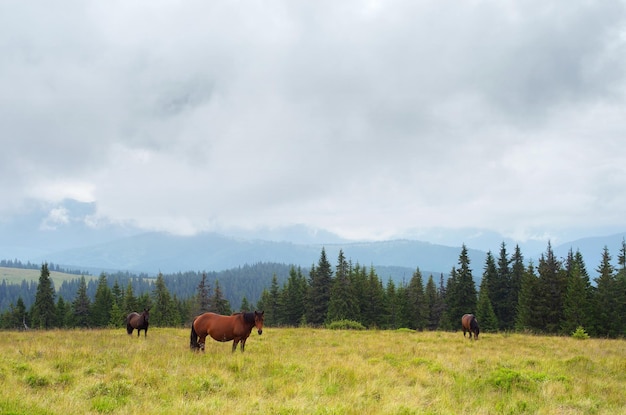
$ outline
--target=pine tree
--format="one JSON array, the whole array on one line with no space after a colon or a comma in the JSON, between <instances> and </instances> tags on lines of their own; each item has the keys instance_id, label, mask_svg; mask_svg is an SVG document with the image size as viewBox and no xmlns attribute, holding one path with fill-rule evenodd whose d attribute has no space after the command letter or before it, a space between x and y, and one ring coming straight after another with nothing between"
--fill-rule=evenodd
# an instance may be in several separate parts
<instances>
[{"instance_id":1,"label":"pine tree","mask_svg":"<svg viewBox=\"0 0 626 415\"><path fill-rule=\"evenodd\" d=\"M481 295L488 298L482 298L481 311L476 310L476 317L481 323L481 327L483 330L496 331L500 325L498 316L496 313L494 303L499 306L500 304L496 299L496 294L499 290L501 285L494 257L490 251L488 251L486 257L484 269L478 297L478 301L481 302ZM491 320L483 322L482 320L491 319L491 312L496 318L496 323L494 327Z\"/></svg>"},{"instance_id":2,"label":"pine tree","mask_svg":"<svg viewBox=\"0 0 626 415\"><path fill-rule=\"evenodd\" d=\"M64 328L68 328L73 326L73 318L72 314L71 303L64 301L63 297L59 296L56 306L56 317L57 327Z\"/></svg>"},{"instance_id":3,"label":"pine tree","mask_svg":"<svg viewBox=\"0 0 626 415\"><path fill-rule=\"evenodd\" d=\"M32 325L37 328L47 329L56 326L56 316L55 293L53 283L50 277L50 274L47 263L44 263L41 268L41 272L37 288L35 300L32 309Z\"/></svg>"},{"instance_id":4,"label":"pine tree","mask_svg":"<svg viewBox=\"0 0 626 415\"><path fill-rule=\"evenodd\" d=\"M154 289L152 294L154 299L153 306L150 310L150 323L156 326L175 326L180 319L176 305L165 283L164 277L162 273L158 273Z\"/></svg>"},{"instance_id":5,"label":"pine tree","mask_svg":"<svg viewBox=\"0 0 626 415\"><path fill-rule=\"evenodd\" d=\"M428 314L428 305L425 298L423 280L421 272L418 267L413 274L408 286L407 285L408 307L409 323L408 327L416 330L423 331L427 324Z\"/></svg>"},{"instance_id":6,"label":"pine tree","mask_svg":"<svg viewBox=\"0 0 626 415\"><path fill-rule=\"evenodd\" d=\"M310 277L309 288L307 294L307 312L306 317L307 323L316 326L322 325L325 321L327 315L333 276L331 264L328 261L323 247L317 267L312 266L310 273Z\"/></svg>"},{"instance_id":7,"label":"pine tree","mask_svg":"<svg viewBox=\"0 0 626 415\"><path fill-rule=\"evenodd\" d=\"M483 279L480 286L477 305L476 316L480 326L481 331L494 332L498 330L498 320L492 306L489 293L489 283L488 279ZM494 268L495 270L495 263Z\"/></svg>"},{"instance_id":8,"label":"pine tree","mask_svg":"<svg viewBox=\"0 0 626 415\"><path fill-rule=\"evenodd\" d=\"M562 333L566 334L570 334L576 330L581 325L589 334L593 333L595 329L593 321L592 298L592 288L590 282L581 253L577 251L575 256L570 249L566 263L566 270L568 283L564 303L564 319L561 328Z\"/></svg>"},{"instance_id":9,"label":"pine tree","mask_svg":"<svg viewBox=\"0 0 626 415\"><path fill-rule=\"evenodd\" d=\"M611 264L611 257L607 247L605 246L603 252L601 262L597 270L599 276L595 279L597 288L595 298L596 322L596 333L601 336L616 337L620 330L619 323L620 317L618 313L621 307L617 303L619 296L619 289L614 268Z\"/></svg>"},{"instance_id":10,"label":"pine tree","mask_svg":"<svg viewBox=\"0 0 626 415\"><path fill-rule=\"evenodd\" d=\"M113 296L108 284L106 275L102 273L99 278L95 296L93 304L91 308L91 316L93 324L97 327L106 327L109 323L111 319L111 310L113 303Z\"/></svg>"},{"instance_id":11,"label":"pine tree","mask_svg":"<svg viewBox=\"0 0 626 415\"><path fill-rule=\"evenodd\" d=\"M282 302L280 290L276 274L273 274L269 292L264 302L264 313L265 324L272 326L282 325Z\"/></svg>"},{"instance_id":12,"label":"pine tree","mask_svg":"<svg viewBox=\"0 0 626 415\"><path fill-rule=\"evenodd\" d=\"M490 296L495 314L498 320L498 326L500 330L512 330L514 327L515 311L517 303L517 293L512 294L513 289L512 270L510 266L511 262L508 257L504 241L501 245L500 254L497 263L497 276L494 282L493 287L489 287L490 291Z\"/></svg>"},{"instance_id":13,"label":"pine tree","mask_svg":"<svg viewBox=\"0 0 626 415\"><path fill-rule=\"evenodd\" d=\"M194 316L196 316L211 310L211 288L207 280L207 274L203 271L201 279L197 287L196 302L197 302L196 307L194 311Z\"/></svg>"},{"instance_id":14,"label":"pine tree","mask_svg":"<svg viewBox=\"0 0 626 415\"><path fill-rule=\"evenodd\" d=\"M431 274L426 285L425 292L425 299L424 299L426 306L426 329L431 331L435 330L439 327L440 313L441 308L440 303L441 300L432 274Z\"/></svg>"},{"instance_id":15,"label":"pine tree","mask_svg":"<svg viewBox=\"0 0 626 415\"><path fill-rule=\"evenodd\" d=\"M138 312L140 309L138 305L138 301L134 294L132 284L130 280L129 281L127 287L124 293L124 296L122 310L124 315L127 315L133 312ZM149 307L144 307L147 308Z\"/></svg>"},{"instance_id":16,"label":"pine tree","mask_svg":"<svg viewBox=\"0 0 626 415\"><path fill-rule=\"evenodd\" d=\"M396 329L400 327L400 308L398 302L398 296L396 290L395 284L390 277L386 286L384 302L385 306L385 324L384 328Z\"/></svg>"},{"instance_id":17,"label":"pine tree","mask_svg":"<svg viewBox=\"0 0 626 415\"><path fill-rule=\"evenodd\" d=\"M563 311L563 306L567 285L566 274L561 263L556 258L549 242L546 252L540 257L538 267L538 275L539 273L537 296L537 317L543 330L549 333L558 333L564 318Z\"/></svg>"},{"instance_id":18,"label":"pine tree","mask_svg":"<svg viewBox=\"0 0 626 415\"><path fill-rule=\"evenodd\" d=\"M252 307L249 302L246 296L243 296L242 301L240 307L240 311L243 312L247 312L252 311Z\"/></svg>"},{"instance_id":19,"label":"pine tree","mask_svg":"<svg viewBox=\"0 0 626 415\"><path fill-rule=\"evenodd\" d=\"M519 304L519 296L522 284L522 280L526 270L524 264L524 258L521 252L519 245L516 245L515 250L511 258L511 271L510 288L508 296L508 306L512 313L510 325L507 329L511 329L516 326L518 306Z\"/></svg>"},{"instance_id":20,"label":"pine tree","mask_svg":"<svg viewBox=\"0 0 626 415\"><path fill-rule=\"evenodd\" d=\"M305 301L307 286L300 267L296 268L292 266L289 272L289 277L283 289L284 324L291 326L298 326L302 320L305 313Z\"/></svg>"},{"instance_id":21,"label":"pine tree","mask_svg":"<svg viewBox=\"0 0 626 415\"><path fill-rule=\"evenodd\" d=\"M87 287L85 278L83 275L79 282L79 286L72 305L74 316L74 325L77 327L89 327L91 324L91 302L87 294Z\"/></svg>"},{"instance_id":22,"label":"pine tree","mask_svg":"<svg viewBox=\"0 0 626 415\"><path fill-rule=\"evenodd\" d=\"M354 289L351 278L351 266L346 260L342 250L340 250L338 256L338 262L336 268L335 277L332 284L326 321L327 324L334 321L347 320L354 320L358 319L358 305Z\"/></svg>"},{"instance_id":23,"label":"pine tree","mask_svg":"<svg viewBox=\"0 0 626 415\"><path fill-rule=\"evenodd\" d=\"M228 315L232 314L231 306L228 300L224 296L220 285L218 280L215 280L215 286L213 292L213 296L211 299L211 307L212 307L210 311L215 313L224 315Z\"/></svg>"},{"instance_id":24,"label":"pine tree","mask_svg":"<svg viewBox=\"0 0 626 415\"><path fill-rule=\"evenodd\" d=\"M538 311L538 297L539 283L538 278L535 273L535 269L531 261L525 269L521 283L521 287L518 298L518 303L516 319L516 330L521 331L527 331L540 332L543 328L542 322L538 319L539 315Z\"/></svg>"},{"instance_id":25,"label":"pine tree","mask_svg":"<svg viewBox=\"0 0 626 415\"><path fill-rule=\"evenodd\" d=\"M367 280L365 284L365 291L364 296L365 300L362 306L361 313L362 316L361 321L367 328L384 327L386 323L385 302L385 291L382 282L376 273L374 267L370 266L369 272Z\"/></svg>"}]
</instances>

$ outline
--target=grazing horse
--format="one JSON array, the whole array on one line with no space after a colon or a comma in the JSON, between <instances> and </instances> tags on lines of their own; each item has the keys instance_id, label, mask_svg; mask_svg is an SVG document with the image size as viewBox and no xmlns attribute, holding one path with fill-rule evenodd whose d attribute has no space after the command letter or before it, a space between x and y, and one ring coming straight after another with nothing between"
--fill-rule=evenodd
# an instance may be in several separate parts
<instances>
[{"instance_id":1,"label":"grazing horse","mask_svg":"<svg viewBox=\"0 0 626 415\"><path fill-rule=\"evenodd\" d=\"M462 318L462 325L464 337L468 331L469 333L469 339L472 340L472 334L474 335L474 339L478 340L478 336L480 331L478 323L476 317L472 314L465 314Z\"/></svg>"},{"instance_id":2,"label":"grazing horse","mask_svg":"<svg viewBox=\"0 0 626 415\"><path fill-rule=\"evenodd\" d=\"M144 337L147 337L147 332L149 324L149 309L144 309L144 311L140 314L136 312L133 312L128 315L126 319L127 329L127 333L131 336L134 329L137 329L138 338L140 335L140 331L144 329Z\"/></svg>"},{"instance_id":3,"label":"grazing horse","mask_svg":"<svg viewBox=\"0 0 626 415\"><path fill-rule=\"evenodd\" d=\"M205 350L205 340L207 335L211 337L216 341L225 342L233 340L232 353L236 350L238 343L241 342L241 352L244 352L245 344L251 332L253 327L256 327L259 335L261 336L264 322L264 311L254 311L237 313L227 316L217 314L209 312L202 314L195 318L191 326L190 347L193 350Z\"/></svg>"}]
</instances>

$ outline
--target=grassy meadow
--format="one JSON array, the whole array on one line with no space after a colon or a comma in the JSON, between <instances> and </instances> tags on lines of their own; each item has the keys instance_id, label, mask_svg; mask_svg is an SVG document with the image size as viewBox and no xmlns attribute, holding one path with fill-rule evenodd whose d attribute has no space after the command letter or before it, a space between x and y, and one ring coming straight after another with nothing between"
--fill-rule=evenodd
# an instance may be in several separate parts
<instances>
[{"instance_id":1,"label":"grassy meadow","mask_svg":"<svg viewBox=\"0 0 626 415\"><path fill-rule=\"evenodd\" d=\"M23 280L37 282L41 275L41 269L26 269L16 268L0 267L0 281L6 280L7 284L21 284ZM63 282L81 278L81 275L71 274L54 271L50 271L50 277L54 283L55 287L60 287ZM90 276L85 276L86 280L97 278L96 276Z\"/></svg>"},{"instance_id":2,"label":"grassy meadow","mask_svg":"<svg viewBox=\"0 0 626 415\"><path fill-rule=\"evenodd\" d=\"M468 341L461 333L396 331L336 331L321 329L266 327L261 337L254 330L247 342L245 353L231 353L231 343L206 342L206 354L189 351L189 330L152 327L146 337L128 336L123 329L0 332L0 414L217 414L597 414L626 414L626 341L532 336L517 334L482 334L480 341Z\"/></svg>"}]
</instances>

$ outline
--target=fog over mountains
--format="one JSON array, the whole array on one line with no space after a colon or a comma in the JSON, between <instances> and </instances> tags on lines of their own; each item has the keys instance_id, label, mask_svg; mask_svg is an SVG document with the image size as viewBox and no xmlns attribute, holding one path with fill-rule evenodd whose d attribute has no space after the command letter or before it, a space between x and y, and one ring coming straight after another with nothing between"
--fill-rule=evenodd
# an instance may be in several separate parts
<instances>
[{"instance_id":1,"label":"fog over mountains","mask_svg":"<svg viewBox=\"0 0 626 415\"><path fill-rule=\"evenodd\" d=\"M317 263L323 247L330 263L334 265L340 249L353 264L375 267L383 277L408 278L418 266L423 274L447 274L457 265L462 243L467 246L474 276L482 275L486 253L489 249L497 259L503 241L510 256L518 243L493 233L477 230L456 231L460 242L455 244L435 243L420 240L402 239L383 241L346 241L328 232L299 226L234 233L228 236L217 233L204 233L191 236L180 236L159 232L141 232L135 229L110 225L98 228L86 226L81 222L67 223L62 226L42 226L41 219L25 216L20 222L0 223L0 259L18 259L23 262L48 262L68 267L88 270L93 273L109 270L117 270L154 275L159 272L170 273L181 271L218 271L261 262L291 264L307 268ZM550 242L557 257L565 258L569 250L581 250L590 274L593 278L604 247L608 247L615 263L625 232L604 236L595 236L559 244ZM547 241L520 244L526 263L531 260L535 262L547 250Z\"/></svg>"}]
</instances>

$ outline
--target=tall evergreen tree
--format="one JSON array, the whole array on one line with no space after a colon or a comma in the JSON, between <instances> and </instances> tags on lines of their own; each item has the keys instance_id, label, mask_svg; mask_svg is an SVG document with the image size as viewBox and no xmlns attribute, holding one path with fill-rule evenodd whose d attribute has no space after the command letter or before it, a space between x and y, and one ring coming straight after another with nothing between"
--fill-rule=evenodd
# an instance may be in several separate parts
<instances>
[{"instance_id":1,"label":"tall evergreen tree","mask_svg":"<svg viewBox=\"0 0 626 415\"><path fill-rule=\"evenodd\" d=\"M601 262L596 271L600 275L595 279L597 288L595 298L596 322L596 331L598 335L603 336L613 337L617 336L620 330L619 323L621 318L618 314L620 307L617 303L619 296L619 290L615 273L615 269L611 263L611 257L608 249L605 245L603 252Z\"/></svg>"},{"instance_id":2,"label":"tall evergreen tree","mask_svg":"<svg viewBox=\"0 0 626 415\"><path fill-rule=\"evenodd\" d=\"M127 287L124 293L123 305L122 310L123 310L123 314L127 315L133 312L137 312L141 310L138 304L138 299L135 297L131 281L129 280ZM147 308L149 307L144 307Z\"/></svg>"},{"instance_id":3,"label":"tall evergreen tree","mask_svg":"<svg viewBox=\"0 0 626 415\"><path fill-rule=\"evenodd\" d=\"M232 314L231 307L229 301L225 298L218 280L215 280L215 284L213 292L213 296L211 299L211 311L220 314L224 315L228 315Z\"/></svg>"},{"instance_id":4,"label":"tall evergreen tree","mask_svg":"<svg viewBox=\"0 0 626 415\"><path fill-rule=\"evenodd\" d=\"M490 291L490 298L493 306L494 312L498 320L498 326L500 330L510 330L514 328L515 311L517 304L517 297L512 295L513 285L512 278L511 261L508 257L505 243L503 241L497 263L497 276L492 287L489 287Z\"/></svg>"},{"instance_id":5,"label":"tall evergreen tree","mask_svg":"<svg viewBox=\"0 0 626 415\"><path fill-rule=\"evenodd\" d=\"M495 311L494 302L499 305L503 303L499 303L496 298L496 294L499 290L502 284L499 280L499 275L495 260L490 250L488 251L486 257L484 269L481 284L479 290L478 300L480 304L481 308L480 312L476 310L476 316L481 323L481 327L483 330L496 331L500 326L498 317ZM491 320L491 313L495 318L496 322L494 327ZM480 321L488 319L490 321Z\"/></svg>"},{"instance_id":6,"label":"tall evergreen tree","mask_svg":"<svg viewBox=\"0 0 626 415\"><path fill-rule=\"evenodd\" d=\"M492 306L489 293L489 279L482 279L480 287L478 297L476 313L476 317L480 325L481 331L494 332L498 330L498 320ZM489 264L486 268L490 268ZM494 268L495 270L495 263Z\"/></svg>"},{"instance_id":7,"label":"tall evergreen tree","mask_svg":"<svg viewBox=\"0 0 626 415\"><path fill-rule=\"evenodd\" d=\"M280 325L283 323L281 294L276 274L273 274L269 292L267 293L270 295L265 298L263 303L264 307L264 315L265 323L269 326L275 326Z\"/></svg>"},{"instance_id":8,"label":"tall evergreen tree","mask_svg":"<svg viewBox=\"0 0 626 415\"><path fill-rule=\"evenodd\" d=\"M440 313L441 308L440 304L441 300L432 274L431 274L426 285L425 291L426 317L426 330L435 330L439 327Z\"/></svg>"},{"instance_id":9,"label":"tall evergreen tree","mask_svg":"<svg viewBox=\"0 0 626 415\"><path fill-rule=\"evenodd\" d=\"M544 328L543 323L540 319L538 310L539 284L538 278L535 272L535 268L531 261L526 268L521 281L521 287L518 298L518 303L516 319L516 329L519 331L527 331L540 332Z\"/></svg>"},{"instance_id":10,"label":"tall evergreen tree","mask_svg":"<svg viewBox=\"0 0 626 415\"><path fill-rule=\"evenodd\" d=\"M407 288L409 322L408 326L409 328L421 331L427 326L428 311L428 305L425 298L423 282L421 271L417 268L414 272Z\"/></svg>"},{"instance_id":11,"label":"tall evergreen tree","mask_svg":"<svg viewBox=\"0 0 626 415\"><path fill-rule=\"evenodd\" d=\"M32 325L36 328L48 329L49 328L55 327L56 323L55 291L48 267L47 263L43 263L41 268L41 272L37 288L36 295L31 314L32 316Z\"/></svg>"},{"instance_id":12,"label":"tall evergreen tree","mask_svg":"<svg viewBox=\"0 0 626 415\"><path fill-rule=\"evenodd\" d=\"M459 301L462 294L460 292L456 268L453 267L447 280L444 287L443 282L443 274L440 281L442 294L441 297L443 300L444 304L440 327L445 330L453 330L459 326L455 318L462 311L459 305Z\"/></svg>"},{"instance_id":13,"label":"tall evergreen tree","mask_svg":"<svg viewBox=\"0 0 626 415\"><path fill-rule=\"evenodd\" d=\"M194 317L203 313L208 312L211 308L211 289L210 285L207 280L207 274L203 271L201 279L197 287L196 299L197 303L196 307L194 311Z\"/></svg>"},{"instance_id":14,"label":"tall evergreen tree","mask_svg":"<svg viewBox=\"0 0 626 415\"><path fill-rule=\"evenodd\" d=\"M459 269L454 269L449 279L446 289L446 329L458 329L460 326L460 321L462 316L467 313L476 313L477 297L477 290L473 279L467 247L463 243L461 252L458 259Z\"/></svg>"},{"instance_id":15,"label":"tall evergreen tree","mask_svg":"<svg viewBox=\"0 0 626 415\"><path fill-rule=\"evenodd\" d=\"M395 284L390 277L386 285L385 296L385 324L385 328L396 329L400 327L400 305L398 301L398 297Z\"/></svg>"},{"instance_id":16,"label":"tall evergreen tree","mask_svg":"<svg viewBox=\"0 0 626 415\"><path fill-rule=\"evenodd\" d=\"M90 314L91 304L90 298L87 294L87 287L84 275L80 278L78 289L73 301L72 305L74 316L74 325L77 327L89 327L91 324Z\"/></svg>"},{"instance_id":17,"label":"tall evergreen tree","mask_svg":"<svg viewBox=\"0 0 626 415\"><path fill-rule=\"evenodd\" d=\"M538 265L538 275L539 273L537 296L537 309L538 317L544 330L549 333L557 333L560 329L564 318L563 311L563 307L567 285L566 274L562 266L561 262L556 259L550 243L548 243L547 252L540 257Z\"/></svg>"},{"instance_id":18,"label":"tall evergreen tree","mask_svg":"<svg viewBox=\"0 0 626 415\"><path fill-rule=\"evenodd\" d=\"M381 328L386 325L385 298L385 291L382 282L376 273L374 268L372 265L369 269L368 278L365 285L364 301L362 306L361 313L362 316L361 321L366 327L372 328L376 327Z\"/></svg>"},{"instance_id":19,"label":"tall evergreen tree","mask_svg":"<svg viewBox=\"0 0 626 415\"><path fill-rule=\"evenodd\" d=\"M525 271L524 258L521 252L519 245L516 245L514 252L511 258L511 269L510 288L508 296L508 305L512 312L510 327L507 325L506 329L512 329L516 326L518 306L519 304L519 296Z\"/></svg>"},{"instance_id":20,"label":"tall evergreen tree","mask_svg":"<svg viewBox=\"0 0 626 415\"><path fill-rule=\"evenodd\" d=\"M113 296L108 284L106 275L103 272L99 277L94 300L91 309L91 315L92 323L97 327L106 327L111 320L111 311L113 303Z\"/></svg>"},{"instance_id":21,"label":"tall evergreen tree","mask_svg":"<svg viewBox=\"0 0 626 415\"><path fill-rule=\"evenodd\" d=\"M305 314L305 304L307 285L306 280L303 275L300 267L296 268L292 266L289 272L289 277L286 283L283 291L284 323L290 326L298 326L302 321L303 317Z\"/></svg>"},{"instance_id":22,"label":"tall evergreen tree","mask_svg":"<svg viewBox=\"0 0 626 415\"><path fill-rule=\"evenodd\" d=\"M313 266L310 272L310 277L309 288L307 294L307 314L306 319L307 323L316 326L322 325L325 321L327 315L333 276L331 264L327 260L325 249L323 247L317 267Z\"/></svg>"},{"instance_id":23,"label":"tall evergreen tree","mask_svg":"<svg viewBox=\"0 0 626 415\"><path fill-rule=\"evenodd\" d=\"M336 268L335 277L332 284L327 315L326 319L326 323L342 320L354 320L358 319L358 304L351 278L351 266L346 260L342 250L340 250L338 256L338 262Z\"/></svg>"},{"instance_id":24,"label":"tall evergreen tree","mask_svg":"<svg viewBox=\"0 0 626 415\"><path fill-rule=\"evenodd\" d=\"M150 323L156 326L176 326L180 319L176 305L165 283L164 277L162 273L159 273L156 280L153 292L153 298L154 300L152 309L150 311Z\"/></svg>"},{"instance_id":25,"label":"tall evergreen tree","mask_svg":"<svg viewBox=\"0 0 626 415\"><path fill-rule=\"evenodd\" d=\"M574 332L580 325L591 335L595 329L593 321L592 296L592 288L590 282L581 253L578 250L575 255L570 249L566 262L567 288L564 303L564 318L561 329L563 333L568 334Z\"/></svg>"}]
</instances>

